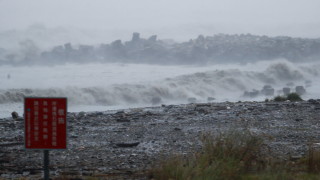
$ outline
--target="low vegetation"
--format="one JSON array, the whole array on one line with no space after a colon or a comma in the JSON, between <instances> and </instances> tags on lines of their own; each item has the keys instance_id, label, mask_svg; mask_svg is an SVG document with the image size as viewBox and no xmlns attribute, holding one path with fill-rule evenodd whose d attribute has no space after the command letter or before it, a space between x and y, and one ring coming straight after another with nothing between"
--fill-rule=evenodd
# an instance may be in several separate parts
<instances>
[{"instance_id":1,"label":"low vegetation","mask_svg":"<svg viewBox=\"0 0 320 180\"><path fill-rule=\"evenodd\" d=\"M294 101L302 101L303 100L300 96L299 94L295 93L290 93L289 95L288 93L287 100Z\"/></svg>"},{"instance_id":2,"label":"low vegetation","mask_svg":"<svg viewBox=\"0 0 320 180\"><path fill-rule=\"evenodd\" d=\"M286 96L276 96L274 99L274 101L279 102L286 101L288 100L292 102L300 101L304 100L300 97L300 95L296 93L291 93Z\"/></svg>"},{"instance_id":3,"label":"low vegetation","mask_svg":"<svg viewBox=\"0 0 320 180\"><path fill-rule=\"evenodd\" d=\"M207 135L202 138L203 148L193 154L189 154L187 157L180 155L165 160L159 165L151 171L151 178L157 180L166 180L170 179L175 180L209 180L213 179L222 180L244 179L255 180L272 180L276 179L287 180L314 179L320 179L320 153L311 148L308 156L303 158L292 160L284 160L280 161L278 157L273 157L268 150L263 142L263 138L253 135L248 132L233 132L214 137L211 135Z\"/></svg>"}]
</instances>

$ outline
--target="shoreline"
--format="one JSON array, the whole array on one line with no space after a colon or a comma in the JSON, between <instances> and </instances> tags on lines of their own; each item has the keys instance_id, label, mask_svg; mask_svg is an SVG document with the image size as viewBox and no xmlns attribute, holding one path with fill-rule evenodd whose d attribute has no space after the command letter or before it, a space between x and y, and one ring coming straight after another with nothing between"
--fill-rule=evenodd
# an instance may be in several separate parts
<instances>
[{"instance_id":1,"label":"shoreline","mask_svg":"<svg viewBox=\"0 0 320 180\"><path fill-rule=\"evenodd\" d=\"M186 154L201 147L200 137L207 133L217 134L234 130L247 130L251 133L263 136L268 147L273 154L287 160L293 157L302 157L307 153L309 144L319 142L320 138L318 134L320 127L320 100L297 102L230 102L175 105L165 105L156 107L134 108L130 109L92 112L68 113L68 149L60 151L50 151L51 160L50 165L51 176L71 175L82 176L108 175L112 174L116 177L136 179L147 179L141 176L134 178L140 173L146 171L165 157L169 157L174 154ZM0 123L1 134L0 139L0 178L17 178L22 177L33 178L41 176L42 160L42 151L25 151L23 147L23 121L15 121L11 119L3 119Z\"/></svg>"}]
</instances>

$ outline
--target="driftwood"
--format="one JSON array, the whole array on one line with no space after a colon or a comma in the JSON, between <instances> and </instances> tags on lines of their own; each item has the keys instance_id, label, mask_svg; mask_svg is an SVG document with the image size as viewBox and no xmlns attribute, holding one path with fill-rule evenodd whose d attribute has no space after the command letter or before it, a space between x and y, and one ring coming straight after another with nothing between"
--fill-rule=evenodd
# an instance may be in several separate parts
<instances>
[{"instance_id":1,"label":"driftwood","mask_svg":"<svg viewBox=\"0 0 320 180\"><path fill-rule=\"evenodd\" d=\"M140 144L139 142L136 142L132 143L117 143L116 146L119 147L125 148L134 147Z\"/></svg>"}]
</instances>

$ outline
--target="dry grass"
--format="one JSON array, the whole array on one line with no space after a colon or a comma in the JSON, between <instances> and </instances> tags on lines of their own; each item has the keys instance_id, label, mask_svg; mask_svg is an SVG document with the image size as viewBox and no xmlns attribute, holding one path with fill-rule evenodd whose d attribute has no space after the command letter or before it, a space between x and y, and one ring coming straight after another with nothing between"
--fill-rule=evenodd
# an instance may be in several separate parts
<instances>
[{"instance_id":1,"label":"dry grass","mask_svg":"<svg viewBox=\"0 0 320 180\"><path fill-rule=\"evenodd\" d=\"M308 172L311 173L319 173L320 171L320 145L318 144L312 144L310 145L309 146L308 166Z\"/></svg>"},{"instance_id":2,"label":"dry grass","mask_svg":"<svg viewBox=\"0 0 320 180\"><path fill-rule=\"evenodd\" d=\"M187 157L181 156L176 156L161 163L150 172L152 178L158 180L212 180L231 180L235 179L264 180L289 180L312 179L320 179L320 151L314 148L310 148L309 156L293 161L289 160L285 161L278 160L278 158L268 156L262 138L253 135L248 132L234 132L234 131L215 137L211 135L206 135L202 137L203 147L201 151L191 154Z\"/></svg>"}]
</instances>

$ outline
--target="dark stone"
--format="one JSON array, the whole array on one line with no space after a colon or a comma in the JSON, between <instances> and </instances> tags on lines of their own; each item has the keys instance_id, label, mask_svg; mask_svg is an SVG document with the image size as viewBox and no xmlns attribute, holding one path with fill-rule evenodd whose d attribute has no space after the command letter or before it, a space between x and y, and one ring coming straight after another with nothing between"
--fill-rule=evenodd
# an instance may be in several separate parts
<instances>
[{"instance_id":1,"label":"dark stone","mask_svg":"<svg viewBox=\"0 0 320 180\"><path fill-rule=\"evenodd\" d=\"M117 147L126 148L135 147L139 145L141 143L137 142L133 142L135 143L117 143L116 145Z\"/></svg>"},{"instance_id":2,"label":"dark stone","mask_svg":"<svg viewBox=\"0 0 320 180\"><path fill-rule=\"evenodd\" d=\"M71 135L71 138L78 138L78 135Z\"/></svg>"},{"instance_id":3,"label":"dark stone","mask_svg":"<svg viewBox=\"0 0 320 180\"><path fill-rule=\"evenodd\" d=\"M124 114L126 112L122 111L118 111L114 114L120 115L118 114Z\"/></svg>"},{"instance_id":4,"label":"dark stone","mask_svg":"<svg viewBox=\"0 0 320 180\"><path fill-rule=\"evenodd\" d=\"M94 114L97 116L100 116L104 114L102 112L98 112Z\"/></svg>"},{"instance_id":5,"label":"dark stone","mask_svg":"<svg viewBox=\"0 0 320 180\"><path fill-rule=\"evenodd\" d=\"M78 116L81 117L85 117L86 115L87 114L83 111L82 111L78 113Z\"/></svg>"},{"instance_id":6,"label":"dark stone","mask_svg":"<svg viewBox=\"0 0 320 180\"><path fill-rule=\"evenodd\" d=\"M179 128L174 128L175 131L181 131L181 129Z\"/></svg>"},{"instance_id":7,"label":"dark stone","mask_svg":"<svg viewBox=\"0 0 320 180\"><path fill-rule=\"evenodd\" d=\"M122 117L124 118L119 118L115 120L118 122L130 122L130 120L126 118Z\"/></svg>"},{"instance_id":8,"label":"dark stone","mask_svg":"<svg viewBox=\"0 0 320 180\"><path fill-rule=\"evenodd\" d=\"M13 111L11 114L13 119L17 119L19 116L17 112Z\"/></svg>"},{"instance_id":9,"label":"dark stone","mask_svg":"<svg viewBox=\"0 0 320 180\"><path fill-rule=\"evenodd\" d=\"M318 100L313 99L309 99L308 102L314 104L320 104L320 102L316 101Z\"/></svg>"}]
</instances>

